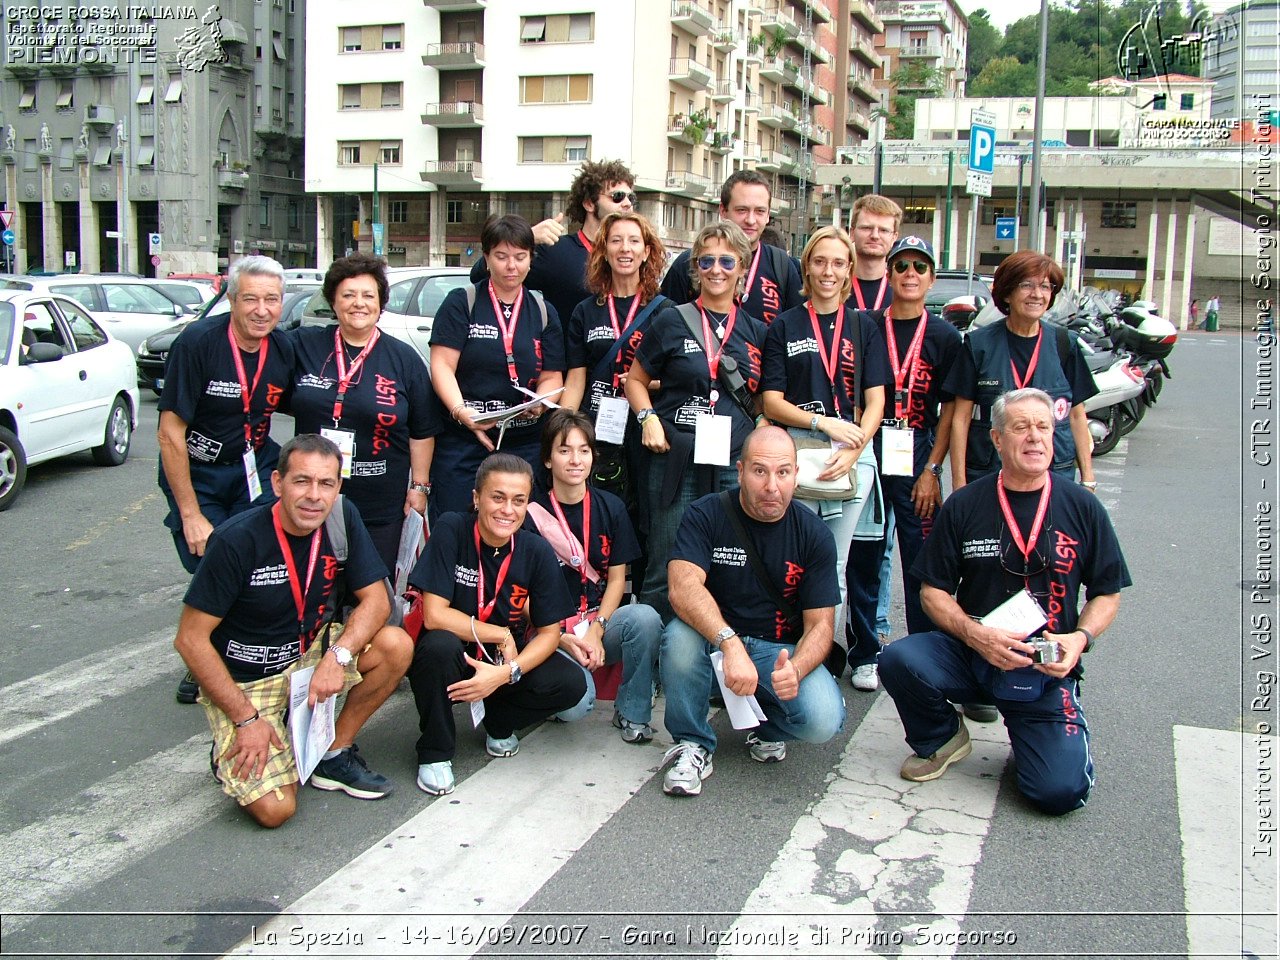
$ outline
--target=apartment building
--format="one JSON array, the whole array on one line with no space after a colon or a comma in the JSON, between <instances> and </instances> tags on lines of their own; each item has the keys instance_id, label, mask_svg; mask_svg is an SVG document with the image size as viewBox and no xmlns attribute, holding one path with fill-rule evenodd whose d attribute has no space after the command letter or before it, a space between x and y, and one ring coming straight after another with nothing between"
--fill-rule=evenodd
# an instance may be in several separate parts
<instances>
[{"instance_id":1,"label":"apartment building","mask_svg":"<svg viewBox=\"0 0 1280 960\"><path fill-rule=\"evenodd\" d=\"M314 262L314 208L302 185L304 34L302 0L222 0L211 15L206 8L172 8L175 14L151 19L150 9L120 4L79 8L74 21L69 7L14 7L4 30L3 81L0 85L0 163L6 207L15 212L14 270L122 270L146 275L223 270L231 258L249 252L269 253L289 265ZM150 234L160 234L158 253L148 241Z\"/></svg>"},{"instance_id":2,"label":"apartment building","mask_svg":"<svg viewBox=\"0 0 1280 960\"><path fill-rule=\"evenodd\" d=\"M1212 117L1256 120L1257 114L1277 111L1280 86L1280 2L1276 0L1253 0L1232 7L1216 15L1202 32L1201 63L1204 78L1214 82Z\"/></svg>"},{"instance_id":3,"label":"apartment building","mask_svg":"<svg viewBox=\"0 0 1280 960\"><path fill-rule=\"evenodd\" d=\"M845 0L834 10L821 0L388 0L372 11L349 5L313 6L308 22L306 189L316 196L321 261L359 246L373 249L375 222L381 231L380 248L392 263L468 264L477 258L480 227L491 212L514 212L534 221L563 212L569 184L583 159L622 159L635 174L641 208L673 249L683 248L715 213L720 182L736 169L757 169L774 181L774 212L785 235L794 240L823 212L824 195L811 187L813 163L834 160L834 147L865 139L875 92L865 81L875 16L867 0L855 0L862 17L855 20Z\"/></svg>"},{"instance_id":4,"label":"apartment building","mask_svg":"<svg viewBox=\"0 0 1280 960\"><path fill-rule=\"evenodd\" d=\"M955 0L880 0L874 9L883 23L883 30L876 50L885 58L879 84L883 96L891 97L895 88L902 92L927 91L929 80L894 81L895 76L909 65L915 64L930 68L937 83L936 96L963 96L966 76L968 19Z\"/></svg>"}]
</instances>

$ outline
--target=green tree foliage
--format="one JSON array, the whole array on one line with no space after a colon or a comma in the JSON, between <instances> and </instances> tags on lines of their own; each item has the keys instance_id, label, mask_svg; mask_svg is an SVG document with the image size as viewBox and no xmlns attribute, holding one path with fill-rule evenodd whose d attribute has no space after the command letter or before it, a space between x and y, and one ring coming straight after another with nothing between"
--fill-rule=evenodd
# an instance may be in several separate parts
<instances>
[{"instance_id":1,"label":"green tree foliage","mask_svg":"<svg viewBox=\"0 0 1280 960\"><path fill-rule=\"evenodd\" d=\"M997 56L1002 40L1001 35L991 23L988 11L984 8L979 8L970 15L966 57L967 71L967 80L972 82L989 62Z\"/></svg>"},{"instance_id":2,"label":"green tree foliage","mask_svg":"<svg viewBox=\"0 0 1280 960\"><path fill-rule=\"evenodd\" d=\"M943 78L941 72L919 60L902 61L890 81L894 92L890 102L890 110L886 128L887 139L912 139L914 135L915 102L920 96L931 97L938 96L942 91Z\"/></svg>"}]
</instances>

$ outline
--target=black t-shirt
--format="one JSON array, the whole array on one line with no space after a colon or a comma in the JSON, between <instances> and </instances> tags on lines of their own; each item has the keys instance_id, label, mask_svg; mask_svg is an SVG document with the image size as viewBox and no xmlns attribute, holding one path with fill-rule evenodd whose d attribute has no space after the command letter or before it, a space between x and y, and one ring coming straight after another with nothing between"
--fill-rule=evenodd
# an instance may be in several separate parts
<instances>
[{"instance_id":1,"label":"black t-shirt","mask_svg":"<svg viewBox=\"0 0 1280 960\"><path fill-rule=\"evenodd\" d=\"M527 288L541 291L562 320L570 316L573 309L582 299L590 295L586 285L586 270L589 254L576 230L564 235L554 244L535 244L531 266L524 284ZM473 283L479 283L488 279L487 261L482 258L471 267L470 278Z\"/></svg>"},{"instance_id":2,"label":"black t-shirt","mask_svg":"<svg viewBox=\"0 0 1280 960\"><path fill-rule=\"evenodd\" d=\"M952 325L931 314L927 319L919 357L914 366L914 380L911 371L904 371L903 390L910 392L906 404L906 414L910 428L933 430L937 427L941 403L953 398L943 390L943 385L962 348L962 336ZM904 364L919 321L918 317L892 320L898 363ZM890 366L890 381L886 387L885 418L897 417L894 401L896 391ZM872 313L887 348L889 339L885 335L888 310Z\"/></svg>"},{"instance_id":3,"label":"black t-shirt","mask_svg":"<svg viewBox=\"0 0 1280 960\"><path fill-rule=\"evenodd\" d=\"M852 294L845 304L851 310L885 310L893 301L893 291L887 273L879 279L873 280L864 280L854 276ZM857 295L860 291L863 301L859 304Z\"/></svg>"},{"instance_id":4,"label":"black t-shirt","mask_svg":"<svg viewBox=\"0 0 1280 960\"><path fill-rule=\"evenodd\" d=\"M824 370L808 309L802 305L780 315L771 326L765 342L761 390L781 391L787 401L814 414L852 420L854 399L860 409L864 406L864 396L855 396L858 362L863 364L862 382L863 392L869 387L892 385L886 350L874 321L866 314L860 315L858 338L855 343L854 324L855 312L846 308L840 339L840 359L836 374L838 409L832 409L833 387ZM831 347L838 312L818 316L825 346Z\"/></svg>"},{"instance_id":5,"label":"black t-shirt","mask_svg":"<svg viewBox=\"0 0 1280 960\"><path fill-rule=\"evenodd\" d=\"M340 429L355 432L355 451L351 477L343 482L343 492L358 504L366 521L377 524L391 522L401 516L410 469L410 441L436 436L442 429L438 400L432 389L425 365L412 347L384 333L379 339L350 383L343 402ZM290 334L296 350L291 405L297 433L319 433L321 429L334 429L333 410L338 387L338 374L334 351L335 324L324 328L302 326ZM345 344L348 370L360 351Z\"/></svg>"},{"instance_id":6,"label":"black t-shirt","mask_svg":"<svg viewBox=\"0 0 1280 960\"><path fill-rule=\"evenodd\" d=\"M1073 632L1078 618L1078 592L1083 585L1087 599L1116 593L1132 582L1109 516L1095 495L1074 484L1053 480L1049 509L1028 565L1015 545L997 499L997 474L990 474L970 483L944 501L912 572L924 582L954 595L961 608L971 616L982 617L1027 585L1050 617L1049 632ZM1010 507L1024 537L1029 535L1042 491L1007 491ZM1020 574L1030 572L1029 585Z\"/></svg>"},{"instance_id":7,"label":"black t-shirt","mask_svg":"<svg viewBox=\"0 0 1280 960\"><path fill-rule=\"evenodd\" d=\"M508 545L495 550L482 541L478 560L475 542L476 519L472 514L451 513L445 515L434 525L431 536L408 581L411 586L446 599L451 608L470 616L478 616L479 564L483 564L485 579L485 603L491 600L501 564L508 555L512 558L488 623L509 626L521 648L524 644L524 621L526 616L535 629L558 623L576 612L552 549L540 536L523 531L516 533Z\"/></svg>"},{"instance_id":8,"label":"black t-shirt","mask_svg":"<svg viewBox=\"0 0 1280 960\"><path fill-rule=\"evenodd\" d=\"M183 600L188 606L222 619L211 635L213 643L236 682L248 682L278 673L300 656L302 645L309 645L325 617L338 566L326 529L322 525L320 547L309 589L304 596L304 643L300 644L298 615L287 567L275 532L272 506L263 506L244 511L221 524L210 538L206 555L198 568ZM348 548L345 576L349 594L382 580L388 574L353 503L344 503ZM300 587L306 583L313 536L296 537L286 534Z\"/></svg>"},{"instance_id":9,"label":"black t-shirt","mask_svg":"<svg viewBox=\"0 0 1280 960\"><path fill-rule=\"evenodd\" d=\"M800 639L803 628L798 622L794 628L785 621L754 572L717 494L702 497L688 507L678 530L671 558L690 562L707 572L705 585L718 604L722 616L738 634L792 645ZM835 570L836 550L833 535L817 514L793 501L779 522L764 524L748 516L739 503L739 487L730 488L731 509L737 511L769 575L798 615L806 610L837 606L840 596Z\"/></svg>"},{"instance_id":10,"label":"black t-shirt","mask_svg":"<svg viewBox=\"0 0 1280 960\"><path fill-rule=\"evenodd\" d=\"M455 289L447 295L433 321L431 346L440 345L460 351L456 374L458 384L469 408L478 413L504 409L531 399L514 388L509 373L502 336L489 295L489 286L486 282L476 288L474 316L468 316L466 289ZM541 312L533 296L526 291L514 335L513 348L518 383L530 390L535 390L542 370L565 371L564 340L559 317L554 307L547 302L547 326L543 329ZM508 430L538 430L537 418L524 417L511 423ZM444 430L471 435L450 420Z\"/></svg>"},{"instance_id":11,"label":"black t-shirt","mask_svg":"<svg viewBox=\"0 0 1280 960\"><path fill-rule=\"evenodd\" d=\"M610 492L591 486L590 491L591 508L590 541L586 558L601 578L595 583L585 582L586 607L591 609L599 606L607 586L608 572L611 566L626 566L642 555L630 518L622 501ZM557 557L569 593L575 602L575 609L579 608L584 589L583 577L580 571ZM583 503L560 505L573 537L581 544ZM543 507L556 519L548 491L540 487L534 490L533 501ZM536 534L537 528L532 519L527 517L523 528Z\"/></svg>"},{"instance_id":12,"label":"black t-shirt","mask_svg":"<svg viewBox=\"0 0 1280 960\"><path fill-rule=\"evenodd\" d=\"M711 412L710 392L712 385L707 355L675 306L663 307L647 329L636 353L636 360L653 380L661 380L662 388L652 398L657 414L684 432L694 434L697 415ZM723 356L733 356L750 392L758 393L761 371L761 352L766 330L762 323L738 307L733 328L727 332ZM735 455L755 424L717 381L715 388L719 394L714 413L732 417L732 450ZM707 310L713 338L722 316Z\"/></svg>"},{"instance_id":13,"label":"black t-shirt","mask_svg":"<svg viewBox=\"0 0 1280 960\"><path fill-rule=\"evenodd\" d=\"M220 317L194 321L175 340L165 366L165 383L157 410L173 412L187 424L187 450L192 462L226 464L239 462L245 453L245 418L241 386L228 335L230 317ZM250 399L250 423L255 451L261 451L269 440L270 416L283 405L290 384L294 358L293 345L278 329L270 334L255 353L240 352L249 386L253 385L263 349L267 352L259 382Z\"/></svg>"},{"instance_id":14,"label":"black t-shirt","mask_svg":"<svg viewBox=\"0 0 1280 960\"><path fill-rule=\"evenodd\" d=\"M601 397L623 396L621 388L615 386L617 378L627 373L645 331L662 306L658 306L627 335L625 344L617 351L609 376L601 380L592 379L595 369L613 349L617 339L607 303L600 303L594 295L583 300L574 308L566 330L566 356L568 369L585 368L587 381L582 408L594 416L598 409ZM636 297L614 299L614 309L617 316L619 334L627 332L627 315ZM637 310L637 317L645 310L643 303Z\"/></svg>"},{"instance_id":15,"label":"black t-shirt","mask_svg":"<svg viewBox=\"0 0 1280 960\"><path fill-rule=\"evenodd\" d=\"M1064 359L1060 357L1062 370L1071 387L1071 406L1079 405L1097 393L1097 388L1077 341L1070 337L1071 348ZM944 383L944 390L953 396L976 402L979 397L978 385L979 375L973 355L967 347L960 350L948 376ZM1026 374L1038 337L1023 337L1005 329L1011 357L1020 374ZM1003 391L1013 390L1015 386L1010 369L1003 369L997 373L1003 383ZM1054 327L1045 325L1044 339L1056 338ZM1043 349L1037 364L1045 359Z\"/></svg>"},{"instance_id":16,"label":"black t-shirt","mask_svg":"<svg viewBox=\"0 0 1280 960\"><path fill-rule=\"evenodd\" d=\"M803 302L801 277L796 262L780 248L761 243L757 248L760 253L758 268L742 304L750 315L761 319L767 327L782 312ZM690 251L686 250L677 256L665 274L660 292L678 304L692 302L696 297L690 271Z\"/></svg>"}]
</instances>

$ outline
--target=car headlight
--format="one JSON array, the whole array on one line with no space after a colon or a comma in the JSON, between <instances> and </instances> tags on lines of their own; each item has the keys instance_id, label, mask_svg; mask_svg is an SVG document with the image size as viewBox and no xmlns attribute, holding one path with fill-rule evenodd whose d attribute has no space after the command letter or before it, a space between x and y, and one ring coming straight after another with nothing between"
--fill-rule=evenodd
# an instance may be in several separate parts
<instances>
[{"instance_id":1,"label":"car headlight","mask_svg":"<svg viewBox=\"0 0 1280 960\"><path fill-rule=\"evenodd\" d=\"M144 342L138 346L137 356L141 358L150 357L151 355L150 351L148 350L146 342Z\"/></svg>"}]
</instances>

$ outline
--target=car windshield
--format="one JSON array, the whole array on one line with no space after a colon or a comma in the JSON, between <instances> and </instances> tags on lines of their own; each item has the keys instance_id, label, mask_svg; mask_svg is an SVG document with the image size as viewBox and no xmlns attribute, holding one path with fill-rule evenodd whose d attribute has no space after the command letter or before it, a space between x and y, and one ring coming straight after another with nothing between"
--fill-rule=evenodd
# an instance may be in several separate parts
<instances>
[{"instance_id":1,"label":"car windshield","mask_svg":"<svg viewBox=\"0 0 1280 960\"><path fill-rule=\"evenodd\" d=\"M968 278L942 277L935 280L926 297L928 303L945 303L955 297L968 295L979 296L990 299L990 290L986 283L977 277L973 279L971 288Z\"/></svg>"},{"instance_id":2,"label":"car windshield","mask_svg":"<svg viewBox=\"0 0 1280 960\"><path fill-rule=\"evenodd\" d=\"M185 306L192 307L197 307L204 303L209 298L200 288L183 284L157 283L157 288L170 297Z\"/></svg>"},{"instance_id":3,"label":"car windshield","mask_svg":"<svg viewBox=\"0 0 1280 960\"><path fill-rule=\"evenodd\" d=\"M13 338L15 311L12 303L0 301L0 366L7 364L9 360L9 353Z\"/></svg>"}]
</instances>

